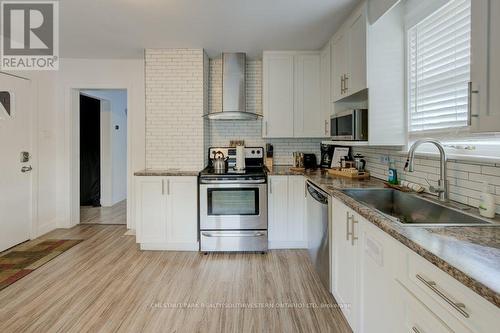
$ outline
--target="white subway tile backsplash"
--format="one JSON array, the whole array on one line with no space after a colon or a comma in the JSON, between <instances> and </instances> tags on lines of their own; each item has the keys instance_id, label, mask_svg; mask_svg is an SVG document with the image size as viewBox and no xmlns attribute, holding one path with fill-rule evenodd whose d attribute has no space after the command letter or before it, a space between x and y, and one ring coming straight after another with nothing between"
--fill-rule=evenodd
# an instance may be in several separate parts
<instances>
[{"instance_id":1,"label":"white subway tile backsplash","mask_svg":"<svg viewBox=\"0 0 500 333\"><path fill-rule=\"evenodd\" d=\"M204 59L205 55L202 49L145 49L146 116L146 168L157 169L165 169L174 168L184 170L200 170L204 164L204 157L203 150L205 129L202 116L204 111ZM190 156L184 159L183 156Z\"/></svg>"}]
</instances>

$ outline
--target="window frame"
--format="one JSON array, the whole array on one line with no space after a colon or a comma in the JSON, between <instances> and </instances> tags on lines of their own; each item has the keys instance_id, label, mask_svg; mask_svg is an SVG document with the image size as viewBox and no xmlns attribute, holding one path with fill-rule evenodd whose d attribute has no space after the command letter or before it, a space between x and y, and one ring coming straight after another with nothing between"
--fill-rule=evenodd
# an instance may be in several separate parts
<instances>
[{"instance_id":1,"label":"window frame","mask_svg":"<svg viewBox=\"0 0 500 333\"><path fill-rule=\"evenodd\" d=\"M405 111L407 138L408 143L405 151L408 151L412 143L416 140L431 137L441 141L445 144L445 148L448 153L457 157L464 156L469 160L475 156L479 159L483 159L486 155L494 159L500 158L500 133L473 133L471 126L455 127L433 130L427 130L415 132L410 132L410 127L409 74L409 42L408 33L410 29L449 2L451 0L407 0L405 5L407 9L403 20L404 24L405 66L404 72L405 78L405 103L406 107ZM484 153L484 147L492 145L490 141L498 142L499 155ZM466 141L469 146L473 146L480 149L473 150L457 148L455 142ZM431 149L429 150L425 149L419 149L419 152L432 154L435 152Z\"/></svg>"}]
</instances>

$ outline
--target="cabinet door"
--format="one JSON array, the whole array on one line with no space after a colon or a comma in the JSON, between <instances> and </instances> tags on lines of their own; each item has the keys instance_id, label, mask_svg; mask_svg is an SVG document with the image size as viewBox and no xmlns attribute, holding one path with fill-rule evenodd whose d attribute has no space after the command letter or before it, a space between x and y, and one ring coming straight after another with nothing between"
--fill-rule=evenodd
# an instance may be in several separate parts
<instances>
[{"instance_id":1,"label":"cabinet door","mask_svg":"<svg viewBox=\"0 0 500 333\"><path fill-rule=\"evenodd\" d=\"M340 31L334 38L332 42L332 48L331 71L332 73L331 78L332 96L334 102L339 100L344 97L344 76L347 72L346 60L347 62L347 49L348 45L347 38L344 32Z\"/></svg>"},{"instance_id":2,"label":"cabinet door","mask_svg":"<svg viewBox=\"0 0 500 333\"><path fill-rule=\"evenodd\" d=\"M197 215L198 192L197 177L178 176L180 177L167 177L166 181L167 205L167 239L168 243L180 245L176 250L196 250L197 238L197 227L198 213Z\"/></svg>"},{"instance_id":3,"label":"cabinet door","mask_svg":"<svg viewBox=\"0 0 500 333\"><path fill-rule=\"evenodd\" d=\"M324 132L324 136L326 137L330 136L330 117L332 109L331 84L331 47L330 43L328 43L323 49L320 54L320 71L321 75L320 98L323 120Z\"/></svg>"},{"instance_id":4,"label":"cabinet door","mask_svg":"<svg viewBox=\"0 0 500 333\"><path fill-rule=\"evenodd\" d=\"M449 333L454 332L439 318L420 302L403 287L400 287L400 298L402 301L402 315L392 317L399 327L393 332L430 333Z\"/></svg>"},{"instance_id":5,"label":"cabinet door","mask_svg":"<svg viewBox=\"0 0 500 333\"><path fill-rule=\"evenodd\" d=\"M138 238L139 243L162 243L166 242L167 236L166 224L167 216L167 201L165 189L165 177L136 177L136 187L137 193L136 198L137 202L136 209L136 215Z\"/></svg>"},{"instance_id":6,"label":"cabinet door","mask_svg":"<svg viewBox=\"0 0 500 333\"><path fill-rule=\"evenodd\" d=\"M358 16L356 16L349 27L348 36L348 67L347 78L345 82L345 87L347 91L346 95L350 95L367 88L366 71L367 73L366 58L366 17L364 9Z\"/></svg>"},{"instance_id":7,"label":"cabinet door","mask_svg":"<svg viewBox=\"0 0 500 333\"><path fill-rule=\"evenodd\" d=\"M264 115L263 124L263 137L270 138L289 138L293 137L294 123L293 125L294 103L294 53L272 53L270 52L263 55L263 111Z\"/></svg>"},{"instance_id":8,"label":"cabinet door","mask_svg":"<svg viewBox=\"0 0 500 333\"><path fill-rule=\"evenodd\" d=\"M360 269L359 275L360 279L360 321L359 332L367 333L374 332L399 332L394 318L399 318L399 314L401 307L398 298L398 286L395 279L398 259L397 254L399 245L375 226L369 222L360 217L359 226L359 243L360 249L359 253ZM383 301L383 306L379 306L382 299Z\"/></svg>"},{"instance_id":9,"label":"cabinet door","mask_svg":"<svg viewBox=\"0 0 500 333\"><path fill-rule=\"evenodd\" d=\"M478 93L473 93L471 97L471 128L473 132L496 132L500 131L500 94L496 93L500 90L500 76L492 73L499 73L500 69L500 1L471 1L471 77L472 89Z\"/></svg>"},{"instance_id":10,"label":"cabinet door","mask_svg":"<svg viewBox=\"0 0 500 333\"><path fill-rule=\"evenodd\" d=\"M294 248L307 248L307 232L305 214L305 180L303 176L288 176L288 208L289 214L287 224L287 242L290 242L290 246Z\"/></svg>"},{"instance_id":11,"label":"cabinet door","mask_svg":"<svg viewBox=\"0 0 500 333\"><path fill-rule=\"evenodd\" d=\"M320 56L318 52L314 54L299 54L295 56L295 83L294 106L294 137L324 137L324 128L323 115L320 100Z\"/></svg>"},{"instance_id":12,"label":"cabinet door","mask_svg":"<svg viewBox=\"0 0 500 333\"><path fill-rule=\"evenodd\" d=\"M356 239L353 246L352 237L348 234L354 228L354 235L358 234L357 226L352 223L353 218L356 222L358 217L346 206L337 200L333 199L332 214L333 251L332 262L332 292L337 301L340 305L343 313L354 332L357 332L358 309L359 305L358 298L358 255L357 247L358 242Z\"/></svg>"},{"instance_id":13,"label":"cabinet door","mask_svg":"<svg viewBox=\"0 0 500 333\"><path fill-rule=\"evenodd\" d=\"M268 235L270 248L277 248L284 247L288 237L288 233L287 226L289 213L288 208L288 176L269 176L268 191Z\"/></svg>"}]
</instances>

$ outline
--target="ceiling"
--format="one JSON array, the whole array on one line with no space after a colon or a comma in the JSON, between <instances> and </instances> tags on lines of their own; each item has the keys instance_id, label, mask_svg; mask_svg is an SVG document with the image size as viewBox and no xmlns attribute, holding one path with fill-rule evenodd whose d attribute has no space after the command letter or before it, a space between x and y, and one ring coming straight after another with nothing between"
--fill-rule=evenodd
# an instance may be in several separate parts
<instances>
[{"instance_id":1,"label":"ceiling","mask_svg":"<svg viewBox=\"0 0 500 333\"><path fill-rule=\"evenodd\" d=\"M60 53L62 57L75 58L143 58L143 48L204 48L212 59L222 52L238 51L246 52L249 58L260 58L263 50L304 50L319 49L332 35L359 0L84 0L60 0Z\"/></svg>"}]
</instances>

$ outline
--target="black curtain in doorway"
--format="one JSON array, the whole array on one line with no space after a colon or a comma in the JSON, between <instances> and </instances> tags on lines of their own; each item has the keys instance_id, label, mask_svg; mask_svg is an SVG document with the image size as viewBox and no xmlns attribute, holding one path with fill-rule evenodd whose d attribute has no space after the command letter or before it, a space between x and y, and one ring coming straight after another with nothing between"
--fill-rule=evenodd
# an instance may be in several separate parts
<instances>
[{"instance_id":1,"label":"black curtain in doorway","mask_svg":"<svg viewBox=\"0 0 500 333\"><path fill-rule=\"evenodd\" d=\"M100 190L101 184L100 169L100 100L83 95L80 95L80 206L100 206Z\"/></svg>"}]
</instances>

